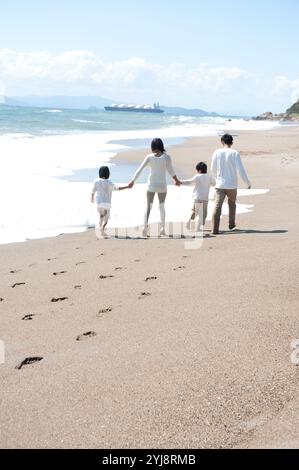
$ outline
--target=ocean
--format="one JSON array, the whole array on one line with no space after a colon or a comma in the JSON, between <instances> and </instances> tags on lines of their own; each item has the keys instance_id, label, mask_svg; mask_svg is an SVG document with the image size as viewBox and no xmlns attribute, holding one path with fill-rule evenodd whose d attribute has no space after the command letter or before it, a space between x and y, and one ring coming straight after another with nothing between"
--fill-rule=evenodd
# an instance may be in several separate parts
<instances>
[{"instance_id":1,"label":"ocean","mask_svg":"<svg viewBox=\"0 0 299 470\"><path fill-rule=\"evenodd\" d=\"M280 124L271 122L262 122L233 118L184 116L186 115L118 113L95 110L48 109L4 106L0 106L0 243L20 242L25 240L83 231L97 223L97 214L90 202L91 183L97 176L98 167L107 163L111 168L111 179L117 183L127 183L136 169L136 165L114 164L113 157L120 151L135 148L144 148L144 154L148 154L151 138L162 137L170 153L172 146L181 143L187 138L197 136L219 135L226 131L235 130L262 130L269 129ZM142 192L147 176L146 171L134 190L121 192L122 198L115 194L115 204L112 209L111 224L122 226L132 226L142 222L142 206L134 208L133 191ZM181 211L177 209L172 216L180 220L185 211L186 200L190 195L190 188L180 188L179 198ZM159 214L153 213L153 221Z\"/></svg>"}]
</instances>

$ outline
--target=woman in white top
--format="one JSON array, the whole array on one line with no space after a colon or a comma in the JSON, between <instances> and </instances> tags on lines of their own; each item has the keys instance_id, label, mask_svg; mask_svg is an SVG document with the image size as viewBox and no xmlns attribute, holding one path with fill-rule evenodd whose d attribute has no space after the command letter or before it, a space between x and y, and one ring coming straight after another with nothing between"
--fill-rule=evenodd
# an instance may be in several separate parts
<instances>
[{"instance_id":1,"label":"woman in white top","mask_svg":"<svg viewBox=\"0 0 299 470\"><path fill-rule=\"evenodd\" d=\"M172 164L171 157L166 153L162 139L157 138L152 140L151 145L152 154L149 154L144 160L136 172L133 178L129 184L129 187L133 187L136 180L140 175L144 168L148 166L150 167L150 172L147 189L147 205L144 224L143 236L147 236L148 232L148 223L149 217L155 194L156 192L158 195L160 212L161 226L160 234L161 236L165 235L165 220L166 216L165 211L165 201L167 193L166 171L170 174L177 185L181 185L175 174Z\"/></svg>"}]
</instances>

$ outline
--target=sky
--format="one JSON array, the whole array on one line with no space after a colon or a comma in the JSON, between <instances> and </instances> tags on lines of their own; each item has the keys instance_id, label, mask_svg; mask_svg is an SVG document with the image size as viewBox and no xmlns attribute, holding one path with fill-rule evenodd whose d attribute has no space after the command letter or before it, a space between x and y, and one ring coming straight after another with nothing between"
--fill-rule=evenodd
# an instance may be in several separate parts
<instances>
[{"instance_id":1,"label":"sky","mask_svg":"<svg viewBox=\"0 0 299 470\"><path fill-rule=\"evenodd\" d=\"M25 0L0 0L0 92L9 96L40 95L99 95L115 101L146 103L157 101L164 105L194 107L222 113L249 115L269 111L282 112L299 98L299 63L298 59L299 31L298 25L299 11L299 0L142 0Z\"/></svg>"}]
</instances>

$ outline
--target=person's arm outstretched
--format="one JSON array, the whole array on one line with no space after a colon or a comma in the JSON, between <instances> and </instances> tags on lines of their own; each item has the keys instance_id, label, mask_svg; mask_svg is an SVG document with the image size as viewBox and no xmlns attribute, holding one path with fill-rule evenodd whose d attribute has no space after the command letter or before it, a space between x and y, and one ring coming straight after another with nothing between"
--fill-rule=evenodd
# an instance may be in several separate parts
<instances>
[{"instance_id":1,"label":"person's arm outstretched","mask_svg":"<svg viewBox=\"0 0 299 470\"><path fill-rule=\"evenodd\" d=\"M168 155L166 155L166 168L169 174L173 179L176 185L179 186L180 186L181 182L177 177L173 168L171 157Z\"/></svg>"},{"instance_id":2,"label":"person's arm outstretched","mask_svg":"<svg viewBox=\"0 0 299 470\"><path fill-rule=\"evenodd\" d=\"M137 170L134 175L128 186L129 189L132 188L135 183L135 182L138 178L146 166L148 165L149 161L149 156L147 156Z\"/></svg>"},{"instance_id":3,"label":"person's arm outstretched","mask_svg":"<svg viewBox=\"0 0 299 470\"><path fill-rule=\"evenodd\" d=\"M237 153L236 158L236 165L240 176L249 189L251 188L251 183L248 177L247 173L243 164L239 153Z\"/></svg>"},{"instance_id":4,"label":"person's arm outstretched","mask_svg":"<svg viewBox=\"0 0 299 470\"><path fill-rule=\"evenodd\" d=\"M190 179L182 180L181 178L180 183L183 185L189 186L187 185L193 185L195 182L197 175L195 175Z\"/></svg>"},{"instance_id":5,"label":"person's arm outstretched","mask_svg":"<svg viewBox=\"0 0 299 470\"><path fill-rule=\"evenodd\" d=\"M119 191L127 189L130 189L131 188L129 184L128 185L122 186L118 186L116 187L115 185L114 190Z\"/></svg>"},{"instance_id":6,"label":"person's arm outstretched","mask_svg":"<svg viewBox=\"0 0 299 470\"><path fill-rule=\"evenodd\" d=\"M94 203L94 198L96 190L96 184L94 181L91 194L91 203Z\"/></svg>"}]
</instances>

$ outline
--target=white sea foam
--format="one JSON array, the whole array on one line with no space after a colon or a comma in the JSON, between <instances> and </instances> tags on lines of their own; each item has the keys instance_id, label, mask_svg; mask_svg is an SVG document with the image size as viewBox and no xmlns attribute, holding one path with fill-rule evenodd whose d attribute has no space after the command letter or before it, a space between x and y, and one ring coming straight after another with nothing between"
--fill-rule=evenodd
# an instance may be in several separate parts
<instances>
[{"instance_id":1,"label":"white sea foam","mask_svg":"<svg viewBox=\"0 0 299 470\"><path fill-rule=\"evenodd\" d=\"M44 112L53 113L62 113L63 111L64 110L56 109L49 109L51 110L47 110Z\"/></svg>"},{"instance_id":2,"label":"white sea foam","mask_svg":"<svg viewBox=\"0 0 299 470\"><path fill-rule=\"evenodd\" d=\"M84 123L100 124L105 124L105 122L101 121L90 120L80 119L72 119L73 122Z\"/></svg>"}]
</instances>

